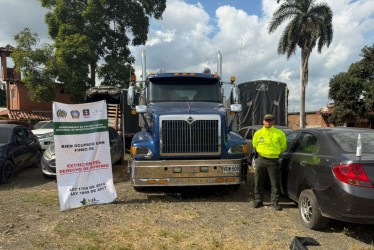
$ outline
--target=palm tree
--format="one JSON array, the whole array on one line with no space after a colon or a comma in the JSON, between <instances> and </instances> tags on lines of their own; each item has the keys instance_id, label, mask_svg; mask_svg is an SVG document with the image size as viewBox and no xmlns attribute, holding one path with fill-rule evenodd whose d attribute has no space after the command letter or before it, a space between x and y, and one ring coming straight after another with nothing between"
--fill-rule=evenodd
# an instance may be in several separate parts
<instances>
[{"instance_id":1,"label":"palm tree","mask_svg":"<svg viewBox=\"0 0 374 250\"><path fill-rule=\"evenodd\" d=\"M316 44L318 53L321 53L322 48L325 44L328 48L332 41L333 35L332 18L333 14L329 6L325 3L315 3L315 0L284 0L276 11L274 12L268 28L269 33L273 33L281 24L287 20L290 20L283 32L278 44L278 54L287 54L287 60L296 52L297 46L301 48L301 82L300 105L300 127L305 128L305 91L308 81L308 62L311 53Z\"/></svg>"}]
</instances>

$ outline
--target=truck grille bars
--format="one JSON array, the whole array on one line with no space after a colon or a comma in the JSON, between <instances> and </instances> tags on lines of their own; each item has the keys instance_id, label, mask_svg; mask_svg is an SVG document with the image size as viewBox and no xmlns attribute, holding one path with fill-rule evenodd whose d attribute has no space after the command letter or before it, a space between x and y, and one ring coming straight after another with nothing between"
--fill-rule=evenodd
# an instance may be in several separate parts
<instances>
[{"instance_id":1,"label":"truck grille bars","mask_svg":"<svg viewBox=\"0 0 374 250\"><path fill-rule=\"evenodd\" d=\"M220 137L221 133L220 119L220 115L183 115L181 116L174 115L170 116L160 116L160 152L163 156L186 155L219 155L221 151Z\"/></svg>"}]
</instances>

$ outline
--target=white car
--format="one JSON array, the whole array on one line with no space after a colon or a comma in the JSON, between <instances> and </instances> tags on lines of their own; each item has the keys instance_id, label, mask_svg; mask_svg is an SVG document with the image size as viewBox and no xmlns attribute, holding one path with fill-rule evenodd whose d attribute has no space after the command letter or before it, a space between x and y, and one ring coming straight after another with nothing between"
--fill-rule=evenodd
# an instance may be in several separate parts
<instances>
[{"instance_id":1,"label":"white car","mask_svg":"<svg viewBox=\"0 0 374 250\"><path fill-rule=\"evenodd\" d=\"M37 136L42 149L43 150L47 149L51 143L52 144L54 142L53 131L53 121L40 121L34 125L34 130L31 131Z\"/></svg>"}]
</instances>

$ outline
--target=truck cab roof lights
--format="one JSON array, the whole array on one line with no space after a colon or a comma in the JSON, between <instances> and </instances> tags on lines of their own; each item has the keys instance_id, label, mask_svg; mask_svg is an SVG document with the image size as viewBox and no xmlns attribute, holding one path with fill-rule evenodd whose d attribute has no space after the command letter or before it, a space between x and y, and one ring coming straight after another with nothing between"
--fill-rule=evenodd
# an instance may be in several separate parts
<instances>
[{"instance_id":1,"label":"truck cab roof lights","mask_svg":"<svg viewBox=\"0 0 374 250\"><path fill-rule=\"evenodd\" d=\"M235 82L236 78L235 76L231 76L231 79L230 80L232 84Z\"/></svg>"},{"instance_id":2,"label":"truck cab roof lights","mask_svg":"<svg viewBox=\"0 0 374 250\"><path fill-rule=\"evenodd\" d=\"M197 73L193 73L179 72L177 73L165 73L149 74L147 78L159 78L176 77L182 77L186 76L189 77L193 77L210 78L220 79L220 76L217 74L211 74Z\"/></svg>"}]
</instances>

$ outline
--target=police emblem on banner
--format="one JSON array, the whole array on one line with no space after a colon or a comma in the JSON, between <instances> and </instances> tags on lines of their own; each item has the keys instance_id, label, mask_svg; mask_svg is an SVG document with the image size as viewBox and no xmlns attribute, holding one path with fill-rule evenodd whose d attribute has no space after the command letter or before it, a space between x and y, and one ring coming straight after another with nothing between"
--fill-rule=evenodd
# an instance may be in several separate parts
<instances>
[{"instance_id":1,"label":"police emblem on banner","mask_svg":"<svg viewBox=\"0 0 374 250\"><path fill-rule=\"evenodd\" d=\"M72 110L71 113L72 118L75 119L79 119L80 115L79 111L77 110Z\"/></svg>"}]
</instances>

